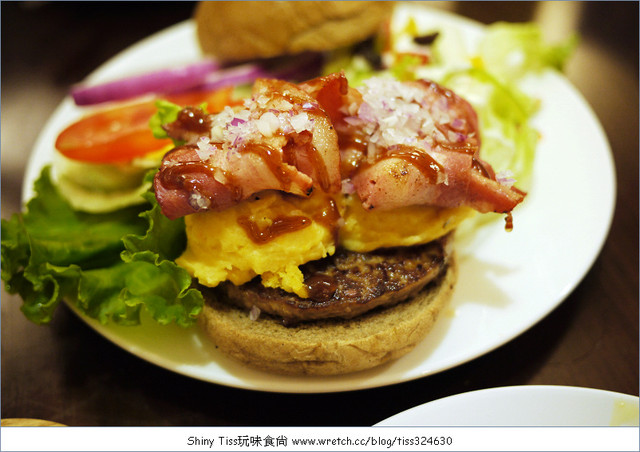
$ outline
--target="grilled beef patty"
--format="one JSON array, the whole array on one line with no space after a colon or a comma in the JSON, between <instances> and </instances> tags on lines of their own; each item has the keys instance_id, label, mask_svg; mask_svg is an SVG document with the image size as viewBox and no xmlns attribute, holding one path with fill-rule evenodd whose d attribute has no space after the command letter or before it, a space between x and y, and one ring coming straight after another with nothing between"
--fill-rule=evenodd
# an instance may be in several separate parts
<instances>
[{"instance_id":1,"label":"grilled beef patty","mask_svg":"<svg viewBox=\"0 0 640 452\"><path fill-rule=\"evenodd\" d=\"M285 325L293 325L302 321L332 318L352 318L377 307L393 305L415 295L444 272L448 263L451 237L447 236L424 245L382 249L366 253L339 250L332 256L305 264L301 268L310 294L309 298L301 298L284 290L264 287L258 278L240 286L226 282L215 289L219 297L225 301L246 309L259 308L261 312L281 317Z\"/></svg>"}]
</instances>

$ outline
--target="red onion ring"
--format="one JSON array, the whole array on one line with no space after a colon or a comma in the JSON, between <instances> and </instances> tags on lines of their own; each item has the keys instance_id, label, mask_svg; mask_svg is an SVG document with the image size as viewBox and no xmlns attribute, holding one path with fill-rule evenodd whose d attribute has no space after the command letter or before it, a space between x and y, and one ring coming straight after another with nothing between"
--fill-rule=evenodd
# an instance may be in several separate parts
<instances>
[{"instance_id":1,"label":"red onion ring","mask_svg":"<svg viewBox=\"0 0 640 452\"><path fill-rule=\"evenodd\" d=\"M71 89L71 95L77 105L82 106L97 104L111 101L122 100L151 93L185 90L203 83L209 75L219 69L219 64L209 59L179 68L166 69L129 77L113 81L91 86L77 85Z\"/></svg>"}]
</instances>

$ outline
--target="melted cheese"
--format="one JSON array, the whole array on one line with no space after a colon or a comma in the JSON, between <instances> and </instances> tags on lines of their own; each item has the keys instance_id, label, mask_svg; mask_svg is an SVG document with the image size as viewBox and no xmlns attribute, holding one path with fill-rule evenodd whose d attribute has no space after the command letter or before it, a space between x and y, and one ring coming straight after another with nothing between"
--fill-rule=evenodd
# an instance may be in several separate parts
<instances>
[{"instance_id":1,"label":"melted cheese","mask_svg":"<svg viewBox=\"0 0 640 452\"><path fill-rule=\"evenodd\" d=\"M279 287L304 297L308 294L299 266L309 261L322 258L335 252L334 236L331 228L313 219L326 206L326 195L319 193L307 201L277 192L264 192L259 199L247 201L220 212L206 212L185 216L188 247L176 262L185 269L203 285L214 287L227 279L238 286L261 274L263 284L268 287ZM278 217L304 216L310 219L308 226L301 229L281 234L263 243L256 243L241 225L242 218L249 218L259 229L267 229Z\"/></svg>"}]
</instances>

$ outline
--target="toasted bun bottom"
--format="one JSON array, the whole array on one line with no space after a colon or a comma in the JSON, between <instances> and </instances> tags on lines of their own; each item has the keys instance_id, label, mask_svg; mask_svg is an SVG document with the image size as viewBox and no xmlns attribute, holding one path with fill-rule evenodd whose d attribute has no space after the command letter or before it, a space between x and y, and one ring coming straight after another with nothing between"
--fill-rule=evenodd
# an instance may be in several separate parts
<instances>
[{"instance_id":1,"label":"toasted bun bottom","mask_svg":"<svg viewBox=\"0 0 640 452\"><path fill-rule=\"evenodd\" d=\"M316 321L286 328L278 319L262 315L256 322L251 320L245 311L215 300L208 300L200 318L201 325L218 348L227 355L252 367L276 373L295 375L338 375L371 368L404 355L413 349L431 330L439 314L450 299L457 279L457 270L455 258L451 256L445 273L413 298L390 308L373 311L354 319Z\"/></svg>"}]
</instances>

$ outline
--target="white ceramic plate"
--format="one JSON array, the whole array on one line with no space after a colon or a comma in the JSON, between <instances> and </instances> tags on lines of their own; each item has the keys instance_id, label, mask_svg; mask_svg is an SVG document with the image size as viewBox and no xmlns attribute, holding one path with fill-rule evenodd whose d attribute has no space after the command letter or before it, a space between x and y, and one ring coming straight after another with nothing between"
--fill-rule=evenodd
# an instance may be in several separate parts
<instances>
[{"instance_id":1,"label":"white ceramic plate","mask_svg":"<svg viewBox=\"0 0 640 452\"><path fill-rule=\"evenodd\" d=\"M609 391L586 388L562 386L513 386L473 391L448 397L424 404L399 413L377 424L381 426L638 426L638 397Z\"/></svg>"},{"instance_id":2,"label":"white ceramic plate","mask_svg":"<svg viewBox=\"0 0 640 452\"><path fill-rule=\"evenodd\" d=\"M159 326L150 321L134 328L101 325L91 320L86 320L96 331L131 353L160 366L198 379L229 386L266 391L289 392L335 392L382 386L420 378L472 360L515 338L548 314L574 289L594 262L608 233L614 207L615 191L615 175L609 146L598 120L581 96L566 79L556 73L547 73L532 83L526 90L542 100L542 109L534 123L543 136L537 152L532 191L514 214L516 228L510 233L505 232L501 221L485 226L475 237L474 241L458 251L460 256L460 280L450 307L439 320L431 334L413 351L401 359L369 371L331 378L297 378L278 376L251 370L228 360L213 348L196 328L186 329ZM184 22L137 44L96 70L89 81L103 81L142 71L195 61L200 57L192 22ZM39 137L25 177L24 198L32 196L31 186L44 164L51 161L56 135L82 113L68 97L55 112ZM435 25L444 23L459 27L467 40L472 43L482 32L481 26L462 18L431 10L414 9L420 21Z\"/></svg>"}]
</instances>

